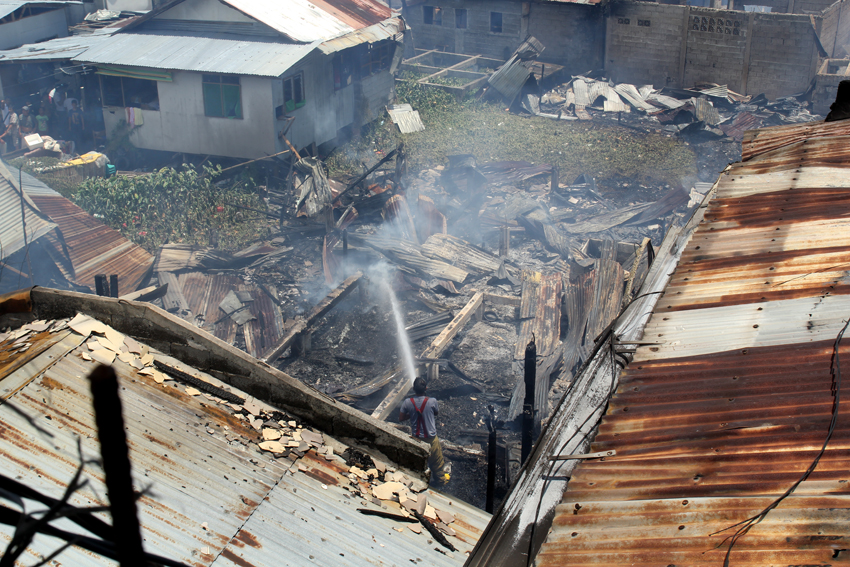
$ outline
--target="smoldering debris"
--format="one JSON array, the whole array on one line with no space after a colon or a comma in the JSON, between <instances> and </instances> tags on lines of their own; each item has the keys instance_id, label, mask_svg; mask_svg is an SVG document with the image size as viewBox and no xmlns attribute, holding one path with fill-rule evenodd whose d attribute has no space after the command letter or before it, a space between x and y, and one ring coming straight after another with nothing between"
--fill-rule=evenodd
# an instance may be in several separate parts
<instances>
[{"instance_id":1,"label":"smoldering debris","mask_svg":"<svg viewBox=\"0 0 850 567\"><path fill-rule=\"evenodd\" d=\"M692 143L729 139L740 143L746 130L783 124L814 121L823 118L809 111L810 103L805 101L806 93L794 96L783 97L771 102L763 95L742 95L731 90L725 85L701 84L685 89L667 87L656 90L652 85L637 86L624 83L617 84L607 79L576 76L569 81L548 90L534 102L539 111L530 113L559 119L580 120L615 119L622 125L648 131L675 134Z\"/></svg>"}]
</instances>

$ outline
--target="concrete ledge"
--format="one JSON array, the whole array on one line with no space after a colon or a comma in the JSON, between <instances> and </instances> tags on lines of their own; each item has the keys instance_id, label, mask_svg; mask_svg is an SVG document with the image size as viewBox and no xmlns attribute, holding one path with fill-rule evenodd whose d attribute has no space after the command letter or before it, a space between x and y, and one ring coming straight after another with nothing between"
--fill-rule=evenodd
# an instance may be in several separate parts
<instances>
[{"instance_id":1,"label":"concrete ledge","mask_svg":"<svg viewBox=\"0 0 850 567\"><path fill-rule=\"evenodd\" d=\"M269 404L288 411L328 434L373 452L378 451L390 461L417 472L425 470L429 449L426 444L402 433L391 425L376 420L302 383L298 380L258 360L196 327L151 304L37 287L30 291L33 315L39 318L57 318L72 317L78 312L91 316L123 333L145 342L185 363L216 376L225 382Z\"/></svg>"}]
</instances>

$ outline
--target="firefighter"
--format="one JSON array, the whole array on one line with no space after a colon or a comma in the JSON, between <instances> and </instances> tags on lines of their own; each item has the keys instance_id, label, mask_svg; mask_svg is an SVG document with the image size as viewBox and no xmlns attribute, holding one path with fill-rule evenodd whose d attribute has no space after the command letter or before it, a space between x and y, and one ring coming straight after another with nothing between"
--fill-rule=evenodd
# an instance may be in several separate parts
<instances>
[{"instance_id":1,"label":"firefighter","mask_svg":"<svg viewBox=\"0 0 850 567\"><path fill-rule=\"evenodd\" d=\"M399 416L399 422L410 420L412 435L430 445L430 453L428 461L428 465L431 472L431 483L437 485L444 485L450 480L450 468L443 458L441 445L437 435L435 418L439 412L437 400L426 396L427 385L426 380L420 377L415 379L413 387L415 395L402 403Z\"/></svg>"}]
</instances>

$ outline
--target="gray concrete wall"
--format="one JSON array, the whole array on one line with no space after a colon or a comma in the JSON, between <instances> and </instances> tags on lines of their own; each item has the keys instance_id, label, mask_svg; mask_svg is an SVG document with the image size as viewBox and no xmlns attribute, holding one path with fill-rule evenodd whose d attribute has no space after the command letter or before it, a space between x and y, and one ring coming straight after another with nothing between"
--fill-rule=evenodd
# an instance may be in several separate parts
<instances>
[{"instance_id":1,"label":"gray concrete wall","mask_svg":"<svg viewBox=\"0 0 850 567\"><path fill-rule=\"evenodd\" d=\"M605 69L608 76L618 82L687 87L700 82L722 83L743 94L765 93L771 99L805 90L815 73L818 55L810 17L806 15L749 13L643 2L621 1L612 5L607 24Z\"/></svg>"},{"instance_id":2,"label":"gray concrete wall","mask_svg":"<svg viewBox=\"0 0 850 567\"><path fill-rule=\"evenodd\" d=\"M153 5L151 0L106 0L106 5L108 10L125 11L143 11L152 9Z\"/></svg>"},{"instance_id":3,"label":"gray concrete wall","mask_svg":"<svg viewBox=\"0 0 850 567\"><path fill-rule=\"evenodd\" d=\"M274 119L272 100L272 82L277 79L241 76L242 119L207 117L204 113L202 85L202 74L175 70L172 82L158 82L160 111L142 110L144 124L134 129L130 137L130 142L138 148L208 155L236 157L252 159L275 151ZM112 133L120 122L126 118L124 108L107 107L103 110L107 135Z\"/></svg>"},{"instance_id":4,"label":"gray concrete wall","mask_svg":"<svg viewBox=\"0 0 850 567\"><path fill-rule=\"evenodd\" d=\"M725 84L731 89L739 93L744 90L745 68L745 57L747 45L747 28L749 20L748 12L731 11L691 8L689 12L688 21L686 61L683 87L705 82ZM707 28L704 32L703 25Z\"/></svg>"},{"instance_id":5,"label":"gray concrete wall","mask_svg":"<svg viewBox=\"0 0 850 567\"><path fill-rule=\"evenodd\" d=\"M599 6L566 3L546 2L544 3L531 3L528 24L529 33L542 42L545 48L540 60L565 66L565 72L569 74L582 73L603 67L605 35L605 23L603 12Z\"/></svg>"},{"instance_id":6,"label":"gray concrete wall","mask_svg":"<svg viewBox=\"0 0 850 567\"><path fill-rule=\"evenodd\" d=\"M835 58L844 57L850 54L850 5L850 1L846 0L838 0L823 13L821 29L819 35L825 49L831 58Z\"/></svg>"},{"instance_id":7,"label":"gray concrete wall","mask_svg":"<svg viewBox=\"0 0 850 567\"><path fill-rule=\"evenodd\" d=\"M778 14L767 14L755 13L753 22L749 72L746 94L765 93L770 99L805 91L815 75L818 61L818 52L815 42L815 36L809 17L804 15Z\"/></svg>"},{"instance_id":8,"label":"gray concrete wall","mask_svg":"<svg viewBox=\"0 0 850 567\"><path fill-rule=\"evenodd\" d=\"M607 23L605 70L608 77L615 81L636 84L652 84L657 87L681 85L682 43L686 35L687 14L688 8L684 6L666 5L644 2L619 2L611 5ZM648 27L638 23L649 21Z\"/></svg>"},{"instance_id":9,"label":"gray concrete wall","mask_svg":"<svg viewBox=\"0 0 850 567\"><path fill-rule=\"evenodd\" d=\"M424 3L411 6L406 14L406 21L411 28L415 47L419 49L438 49L458 53L479 54L498 59L504 59L513 52L525 37L525 29L527 22L523 17L524 12L528 10L528 3L505 0L482 1L478 0L429 0ZM423 18L423 10L425 6L433 6L442 8L442 25L425 24ZM503 16L503 27L501 33L490 32L490 12L501 12ZM467 9L467 29L456 29L455 9Z\"/></svg>"},{"instance_id":10,"label":"gray concrete wall","mask_svg":"<svg viewBox=\"0 0 850 567\"><path fill-rule=\"evenodd\" d=\"M28 17L12 22L0 25L0 49L11 49L30 43L34 43L48 39L68 36L68 22L65 9L58 9Z\"/></svg>"}]
</instances>

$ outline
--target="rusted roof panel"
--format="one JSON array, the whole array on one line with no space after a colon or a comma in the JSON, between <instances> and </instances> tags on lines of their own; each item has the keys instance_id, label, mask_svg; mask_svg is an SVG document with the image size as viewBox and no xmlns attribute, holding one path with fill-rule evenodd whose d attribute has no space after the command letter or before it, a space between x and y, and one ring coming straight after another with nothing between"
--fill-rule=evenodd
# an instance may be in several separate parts
<instances>
[{"instance_id":1,"label":"rusted roof panel","mask_svg":"<svg viewBox=\"0 0 850 567\"><path fill-rule=\"evenodd\" d=\"M118 359L112 365L121 381L121 396L135 487L150 487L151 493L139 499L139 514L146 551L197 566L222 565L301 565L311 563L327 565L401 565L410 561L449 567L461 565L486 524L489 515L455 499L428 490L428 503L441 510L450 511L457 520L451 524L458 536L449 538L459 551L442 553L427 533L416 534L395 520L359 514L358 507L377 507L354 497L348 490L348 467L338 459L327 459L309 451L298 461L274 458L254 445L263 438L246 421L236 418L231 408L203 395L191 395L172 381L159 384ZM45 330L19 337L0 335L0 399L9 398L48 434L36 432L25 418L0 404L0 472L52 497L59 497L78 466L77 441L81 443L84 458L95 460L100 455L87 377L96 363L82 359L84 337L65 329ZM89 484L72 496L71 503L80 506L106 505L102 470L90 465L85 468ZM104 565L104 559L71 546L57 559L67 565ZM22 559L32 564L58 547L54 539L37 537ZM0 546L6 546L15 528L0 525ZM202 378L247 399L246 395L201 373ZM80 529L66 521L57 526L72 531ZM181 364L153 350L155 356L173 364ZM337 443L324 436L325 444Z\"/></svg>"},{"instance_id":2,"label":"rusted roof panel","mask_svg":"<svg viewBox=\"0 0 850 567\"><path fill-rule=\"evenodd\" d=\"M756 155L760 155L768 151L785 146L791 143L814 138L842 136L850 135L850 122L844 120L830 123L818 122L812 122L772 127L749 131L745 133L742 146L742 161L746 162Z\"/></svg>"},{"instance_id":3,"label":"rusted roof panel","mask_svg":"<svg viewBox=\"0 0 850 567\"><path fill-rule=\"evenodd\" d=\"M728 168L721 177L701 223L683 249L680 261L644 330L643 342L621 377L590 451L616 450L616 456L584 461L574 470L546 541L536 558L536 565L721 565L735 525L762 511L796 482L812 462L827 437L833 404L833 344L850 311L850 184L846 169L850 159L850 124L812 124L746 133L751 149L746 161ZM829 565L844 560L847 528L850 409L842 405L835 432L814 473L736 543L730 565ZM850 360L850 343L844 342L839 349L841 360Z\"/></svg>"},{"instance_id":4,"label":"rusted roof panel","mask_svg":"<svg viewBox=\"0 0 850 567\"><path fill-rule=\"evenodd\" d=\"M119 289L123 292L135 291L147 276L154 260L153 256L124 237L118 232L108 227L79 207L60 195L39 194L32 197L37 206L55 222L62 235L48 235L48 239L54 248L57 256L63 256L66 248L74 272L68 277L78 284L94 289L94 275L102 273L109 275L117 274L119 278Z\"/></svg>"},{"instance_id":5,"label":"rusted roof panel","mask_svg":"<svg viewBox=\"0 0 850 567\"><path fill-rule=\"evenodd\" d=\"M266 0L226 0L227 4L296 41L308 43L318 40L327 40L380 23L393 15L389 7L375 0L291 0L285 3L270 2Z\"/></svg>"},{"instance_id":6,"label":"rusted roof panel","mask_svg":"<svg viewBox=\"0 0 850 567\"><path fill-rule=\"evenodd\" d=\"M741 142L744 136L747 131L758 127L764 122L762 118L746 111L740 113L732 120L728 122L720 124L719 127L725 134L736 141Z\"/></svg>"}]
</instances>

